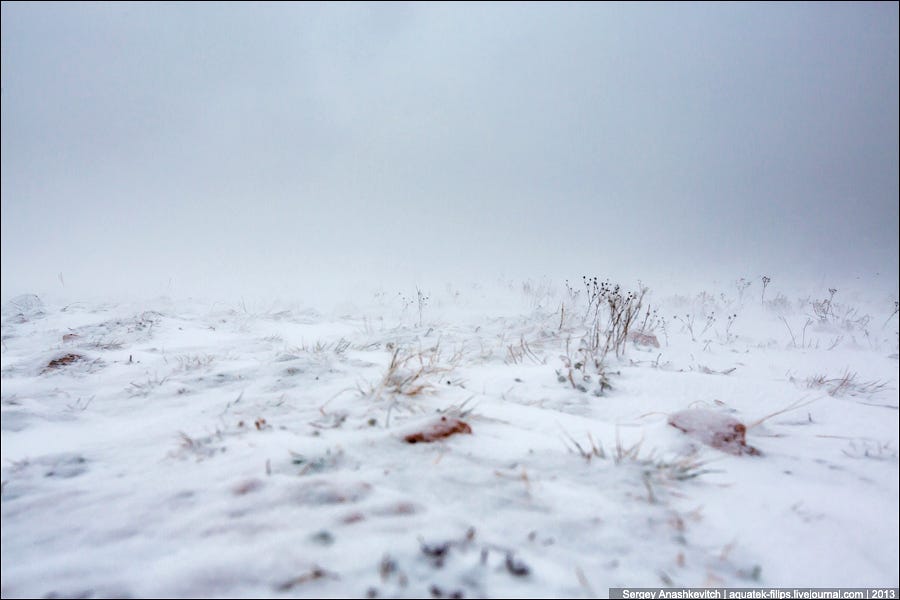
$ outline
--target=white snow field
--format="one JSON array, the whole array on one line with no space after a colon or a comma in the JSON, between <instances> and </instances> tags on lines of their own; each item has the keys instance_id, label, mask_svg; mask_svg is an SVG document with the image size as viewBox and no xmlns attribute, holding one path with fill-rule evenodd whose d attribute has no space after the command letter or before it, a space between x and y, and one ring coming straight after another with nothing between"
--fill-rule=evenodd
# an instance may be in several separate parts
<instances>
[{"instance_id":1,"label":"white snow field","mask_svg":"<svg viewBox=\"0 0 900 600\"><path fill-rule=\"evenodd\" d=\"M533 283L381 293L348 299L341 311L163 299L137 304L61 303L24 294L4 303L2 319L2 597L602 597L613 586L898 586L898 325L896 291L815 289L803 295L740 280L707 292L664 295L651 290L639 300L593 279L566 284Z\"/></svg>"}]
</instances>

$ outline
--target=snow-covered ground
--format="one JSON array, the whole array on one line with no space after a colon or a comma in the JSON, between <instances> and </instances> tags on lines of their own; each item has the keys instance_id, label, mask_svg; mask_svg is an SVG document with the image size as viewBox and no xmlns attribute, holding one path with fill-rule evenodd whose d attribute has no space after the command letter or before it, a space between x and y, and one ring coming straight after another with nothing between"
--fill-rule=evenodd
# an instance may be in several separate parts
<instances>
[{"instance_id":1,"label":"snow-covered ground","mask_svg":"<svg viewBox=\"0 0 900 600\"><path fill-rule=\"evenodd\" d=\"M610 586L898 586L898 322L895 291L859 293L818 289L803 295L739 281L708 292L648 293L619 354L589 352L592 282L568 285L534 283L382 293L350 299L339 311L319 312L300 306L270 306L161 299L138 304L60 303L23 295L4 303L2 321L2 596L20 596L602 597ZM405 437L457 419L470 429L430 443L407 443ZM608 305L599 305L600 341L606 341Z\"/></svg>"}]
</instances>

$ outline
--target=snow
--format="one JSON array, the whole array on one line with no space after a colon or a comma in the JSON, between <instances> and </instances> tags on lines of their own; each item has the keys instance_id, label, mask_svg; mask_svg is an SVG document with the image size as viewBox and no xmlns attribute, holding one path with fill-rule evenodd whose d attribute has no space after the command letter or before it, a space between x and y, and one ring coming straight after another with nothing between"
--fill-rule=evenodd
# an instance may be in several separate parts
<instances>
[{"instance_id":1,"label":"snow","mask_svg":"<svg viewBox=\"0 0 900 600\"><path fill-rule=\"evenodd\" d=\"M2 331L2 597L47 596L434 597L592 597L618 586L898 586L898 391L896 291L838 292L830 301L827 289L802 296L770 285L764 299L738 286L688 295L647 294L643 303L658 310L641 331L659 342L631 335L621 356L606 354L603 378L579 357L588 291L533 283L358 297L329 313L301 305L253 306L162 298L140 303L67 303L25 294L4 303ZM761 455L718 450L704 425L746 426L746 442ZM430 443L405 443L404 437L436 427L442 420L471 428ZM691 418L688 434L668 422L678 414Z\"/></svg>"}]
</instances>

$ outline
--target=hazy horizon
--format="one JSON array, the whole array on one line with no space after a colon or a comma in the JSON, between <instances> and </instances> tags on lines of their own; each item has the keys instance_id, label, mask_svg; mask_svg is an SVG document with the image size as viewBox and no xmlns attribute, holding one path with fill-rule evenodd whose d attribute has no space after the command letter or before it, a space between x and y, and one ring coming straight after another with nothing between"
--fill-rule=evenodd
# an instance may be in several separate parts
<instances>
[{"instance_id":1,"label":"hazy horizon","mask_svg":"<svg viewBox=\"0 0 900 600\"><path fill-rule=\"evenodd\" d=\"M228 295L297 294L359 281L387 286L496 277L562 278L589 274L627 279L760 277L844 280L877 276L896 286L898 267L898 4L354 4L24 4L2 3L2 295L66 288L71 294L162 293Z\"/></svg>"}]
</instances>

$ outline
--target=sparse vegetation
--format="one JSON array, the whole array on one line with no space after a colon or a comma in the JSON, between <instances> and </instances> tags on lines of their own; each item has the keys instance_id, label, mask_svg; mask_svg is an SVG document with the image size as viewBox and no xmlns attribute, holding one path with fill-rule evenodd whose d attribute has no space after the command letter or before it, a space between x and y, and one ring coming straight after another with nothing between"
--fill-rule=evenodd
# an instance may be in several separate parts
<instances>
[{"instance_id":1,"label":"sparse vegetation","mask_svg":"<svg viewBox=\"0 0 900 600\"><path fill-rule=\"evenodd\" d=\"M325 563L302 562L270 571L264 589L330 595L341 581L372 597L494 595L496 582L542 586L545 565L589 547L598 554L570 572L570 591L591 590L598 561L622 561L622 573L653 559L652 577L675 583L710 573L730 585L758 575L759 569L727 562L732 543L721 552L699 537L688 508L732 501L753 518L768 514L751 492L829 469L828 485L852 486L863 468L869 478L897 464L896 442L887 418L897 407L890 390L897 385L884 349L888 333L876 327L873 341L861 337L872 326L862 308L846 306L837 290L823 300L787 299L763 276L759 304L744 292L750 284L660 300L639 282L635 292L596 277L583 277L581 287L502 282L502 303L477 288L487 307L482 319L463 291L447 288L454 305L442 315L418 288L400 312L392 292L360 314L299 319L295 311L184 311L181 316L123 311L120 319L49 310L46 323L4 324L4 437L52 422L53 432L79 422L91 436L108 435L98 424L121 418L123 429L87 446L90 460L71 473L97 469L79 488L87 498L113 474L174 484L152 500L201 525L202 532L184 541L202 548L223 537L266 535L269 512L288 506L290 537L317 552L330 545ZM8 467L3 471L3 504L12 508L35 489L48 496L64 476L58 467ZM372 580L361 583L340 555L351 536L364 537ZM486 543L473 533L488 518L497 519L505 544ZM789 383L771 377L772 364L805 369ZM102 374L89 378L89 347L104 359ZM792 510L781 517L825 520L815 510ZM565 451L553 438L556 430L593 432L564 438ZM875 322L895 323L880 297ZM167 530L176 523L162 510L152 516ZM86 533L103 539L104 527L85 522ZM29 346L25 332L33 330L46 347ZM885 505L887 491L866 487ZM709 477L711 464L721 465L722 477ZM848 407L862 418L840 421ZM105 491L133 488L114 481ZM52 523L54 513L37 508Z\"/></svg>"},{"instance_id":2,"label":"sparse vegetation","mask_svg":"<svg viewBox=\"0 0 900 600\"><path fill-rule=\"evenodd\" d=\"M735 313L727 316L727 322L725 332L724 343L728 344L733 342L737 337L731 332L732 328L738 317L739 316Z\"/></svg>"},{"instance_id":3,"label":"sparse vegetation","mask_svg":"<svg viewBox=\"0 0 900 600\"><path fill-rule=\"evenodd\" d=\"M625 465L639 468L641 482L647 492L647 500L655 504L658 500L656 489L660 486L670 486L675 483L693 479L713 471L706 468L706 463L695 453L680 456L670 459L655 458L652 452L645 456L640 455L643 439L629 446L624 445L618 435L613 450L609 453L588 433L587 443L583 445L570 436L566 434L566 445L570 452L576 453L589 463L595 460L604 461L611 460L614 465L619 466Z\"/></svg>"},{"instance_id":4,"label":"sparse vegetation","mask_svg":"<svg viewBox=\"0 0 900 600\"><path fill-rule=\"evenodd\" d=\"M595 396L602 396L613 387L610 381L605 363L589 346L585 344L583 338L573 358L571 350L571 340L566 340L565 354L560 356L564 368L556 370L558 382L563 383L569 383L573 389L586 393L592 387Z\"/></svg>"},{"instance_id":5,"label":"sparse vegetation","mask_svg":"<svg viewBox=\"0 0 900 600\"><path fill-rule=\"evenodd\" d=\"M588 349L592 357L602 362L611 351L618 358L624 354L629 332L641 312L647 288L641 285L638 291L626 291L617 284L613 285L608 280L600 282L596 276L590 279L584 276L583 280L588 300L586 318L588 329L583 346Z\"/></svg>"},{"instance_id":6,"label":"sparse vegetation","mask_svg":"<svg viewBox=\"0 0 900 600\"><path fill-rule=\"evenodd\" d=\"M896 300L892 303L894 304L893 311L886 320L884 326L886 326L894 316L896 316L900 310L900 303Z\"/></svg>"},{"instance_id":7,"label":"sparse vegetation","mask_svg":"<svg viewBox=\"0 0 900 600\"><path fill-rule=\"evenodd\" d=\"M692 341L696 342L698 337L703 337L706 333L716 322L716 317L714 312L710 312L704 316L704 326L698 335L695 335L694 328L696 317L694 314L688 313L683 316L679 315L675 315L673 318L682 323L683 330L688 332Z\"/></svg>"},{"instance_id":8,"label":"sparse vegetation","mask_svg":"<svg viewBox=\"0 0 900 600\"><path fill-rule=\"evenodd\" d=\"M131 382L126 389L126 391L130 397L147 397L155 390L160 387L168 381L168 377L159 378L158 374L149 377L144 381Z\"/></svg>"},{"instance_id":9,"label":"sparse vegetation","mask_svg":"<svg viewBox=\"0 0 900 600\"><path fill-rule=\"evenodd\" d=\"M853 396L871 396L887 390L888 383L876 380L868 381L861 380L856 372L851 372L848 368L840 377L831 377L821 374L808 377L805 381L806 387L812 389L825 389L829 396L837 397L846 395Z\"/></svg>"},{"instance_id":10,"label":"sparse vegetation","mask_svg":"<svg viewBox=\"0 0 900 600\"><path fill-rule=\"evenodd\" d=\"M216 455L225 452L226 447L220 443L223 441L223 433L217 429L215 433L204 436L190 436L184 432L178 432L179 448L169 455L174 458L181 458L192 457L198 462Z\"/></svg>"},{"instance_id":11,"label":"sparse vegetation","mask_svg":"<svg viewBox=\"0 0 900 600\"><path fill-rule=\"evenodd\" d=\"M408 399L433 392L441 385L440 381L448 382L447 375L451 373L462 357L462 349L445 358L439 343L429 348L415 351L403 350L399 347L391 347L391 358L385 371L378 383L371 386L367 389L359 388L360 394L372 402L377 402L385 396L389 397L390 402L386 424L390 422L390 412L398 403L398 398Z\"/></svg>"},{"instance_id":12,"label":"sparse vegetation","mask_svg":"<svg viewBox=\"0 0 900 600\"><path fill-rule=\"evenodd\" d=\"M174 358L177 365L176 371L187 372L197 370L206 369L210 367L215 359L214 355L200 353L202 354L197 354L179 355Z\"/></svg>"},{"instance_id":13,"label":"sparse vegetation","mask_svg":"<svg viewBox=\"0 0 900 600\"><path fill-rule=\"evenodd\" d=\"M744 295L748 288L752 285L752 281L747 280L744 276L735 281L735 286L738 292L738 300L739 304L743 304L743 299Z\"/></svg>"},{"instance_id":14,"label":"sparse vegetation","mask_svg":"<svg viewBox=\"0 0 900 600\"><path fill-rule=\"evenodd\" d=\"M891 442L882 442L864 439L849 440L846 449L841 451L844 455L854 459L869 459L881 461L897 462L898 458L897 450Z\"/></svg>"},{"instance_id":15,"label":"sparse vegetation","mask_svg":"<svg viewBox=\"0 0 900 600\"><path fill-rule=\"evenodd\" d=\"M417 327L421 327L423 324L424 312L430 298L418 287L416 287L416 291L415 298L406 297L403 293L398 292L402 306L402 312L405 313L409 307L416 305L418 314Z\"/></svg>"},{"instance_id":16,"label":"sparse vegetation","mask_svg":"<svg viewBox=\"0 0 900 600\"><path fill-rule=\"evenodd\" d=\"M507 364L522 364L526 359L536 364L545 364L547 359L539 357L531 347L523 334L517 345L508 345L507 350Z\"/></svg>"},{"instance_id":17,"label":"sparse vegetation","mask_svg":"<svg viewBox=\"0 0 900 600\"><path fill-rule=\"evenodd\" d=\"M808 327L814 323L811 318L807 318L801 330L801 338L799 342L788 322L783 315L779 317L787 328L791 338L791 346L794 348L808 348L807 344L806 335Z\"/></svg>"},{"instance_id":18,"label":"sparse vegetation","mask_svg":"<svg viewBox=\"0 0 900 600\"><path fill-rule=\"evenodd\" d=\"M108 351L111 350L118 350L124 347L124 342L119 339L98 338L88 343L86 347L98 350Z\"/></svg>"},{"instance_id":19,"label":"sparse vegetation","mask_svg":"<svg viewBox=\"0 0 900 600\"><path fill-rule=\"evenodd\" d=\"M829 296L827 299L812 301L811 305L814 313L818 320L823 323L826 323L835 318L833 307L833 299L837 291L837 288L828 288Z\"/></svg>"}]
</instances>

